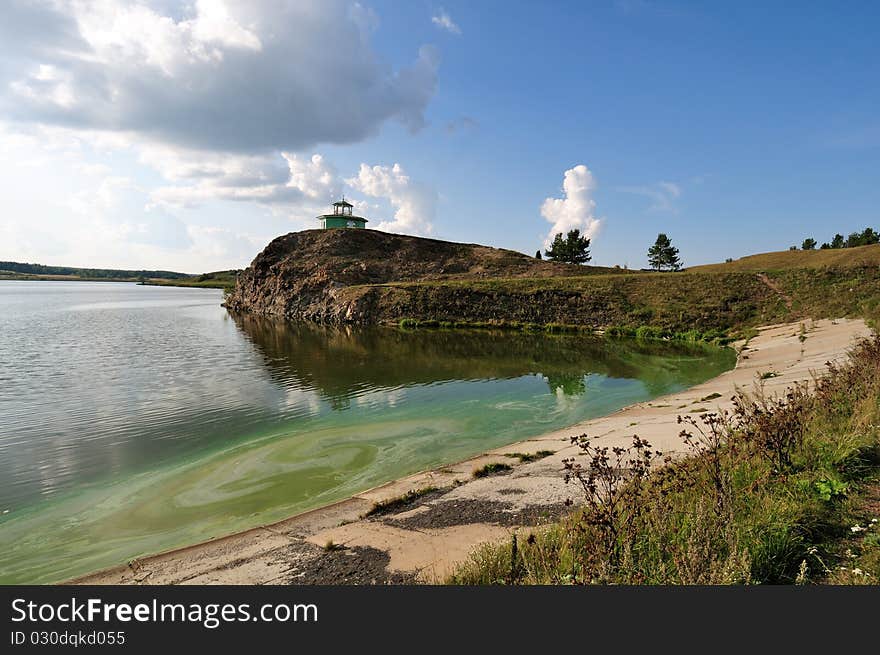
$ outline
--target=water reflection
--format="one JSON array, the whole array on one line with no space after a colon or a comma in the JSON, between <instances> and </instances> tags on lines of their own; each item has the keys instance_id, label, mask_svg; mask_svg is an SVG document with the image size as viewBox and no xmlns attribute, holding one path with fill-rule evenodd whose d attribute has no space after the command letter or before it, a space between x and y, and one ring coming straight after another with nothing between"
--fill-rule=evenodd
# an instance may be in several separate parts
<instances>
[{"instance_id":1,"label":"water reflection","mask_svg":"<svg viewBox=\"0 0 880 655\"><path fill-rule=\"evenodd\" d=\"M539 375L545 378L550 391L572 396L582 395L586 390L585 377L596 374L610 378L639 379L653 392L666 391L671 384L688 384L705 379L707 357L725 358L720 351L676 343L605 339L597 337L489 330L404 330L392 328L310 325L245 314L232 314L235 323L260 354L272 380L285 387L314 389L336 409L348 409L352 400L368 389L377 390L456 381L513 379L528 375Z\"/></svg>"}]
</instances>

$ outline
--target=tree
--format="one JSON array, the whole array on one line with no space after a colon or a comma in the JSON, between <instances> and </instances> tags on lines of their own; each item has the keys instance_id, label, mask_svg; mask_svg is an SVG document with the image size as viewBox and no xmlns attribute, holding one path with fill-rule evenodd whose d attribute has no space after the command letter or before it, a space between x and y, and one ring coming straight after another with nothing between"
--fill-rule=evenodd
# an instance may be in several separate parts
<instances>
[{"instance_id":1,"label":"tree","mask_svg":"<svg viewBox=\"0 0 880 655\"><path fill-rule=\"evenodd\" d=\"M542 258L542 254L540 250L540 249L536 251L535 258L541 260Z\"/></svg>"},{"instance_id":2,"label":"tree","mask_svg":"<svg viewBox=\"0 0 880 655\"><path fill-rule=\"evenodd\" d=\"M808 238L803 241L802 246L802 250L814 250L817 244L816 240L812 238Z\"/></svg>"},{"instance_id":3,"label":"tree","mask_svg":"<svg viewBox=\"0 0 880 655\"><path fill-rule=\"evenodd\" d=\"M821 246L820 247L821 250L831 249L831 245L827 242L823 242Z\"/></svg>"},{"instance_id":4,"label":"tree","mask_svg":"<svg viewBox=\"0 0 880 655\"><path fill-rule=\"evenodd\" d=\"M834 236L831 242L831 249L837 249L845 247L845 241L843 236L839 233Z\"/></svg>"},{"instance_id":5,"label":"tree","mask_svg":"<svg viewBox=\"0 0 880 655\"><path fill-rule=\"evenodd\" d=\"M679 251L676 247L672 246L671 241L666 234L660 233L654 245L648 249L648 260L651 267L658 271L662 269L679 270L681 266L681 262L679 258Z\"/></svg>"},{"instance_id":6,"label":"tree","mask_svg":"<svg viewBox=\"0 0 880 655\"><path fill-rule=\"evenodd\" d=\"M564 238L561 232L556 234L550 248L545 253L548 259L554 261L575 264L585 264L591 260L591 255L589 251L591 239L581 236L579 229L575 229L568 232Z\"/></svg>"},{"instance_id":7,"label":"tree","mask_svg":"<svg viewBox=\"0 0 880 655\"><path fill-rule=\"evenodd\" d=\"M844 247L854 247L866 245L871 245L880 242L880 235L870 227L867 227L862 233L854 232L849 235L847 239Z\"/></svg>"}]
</instances>

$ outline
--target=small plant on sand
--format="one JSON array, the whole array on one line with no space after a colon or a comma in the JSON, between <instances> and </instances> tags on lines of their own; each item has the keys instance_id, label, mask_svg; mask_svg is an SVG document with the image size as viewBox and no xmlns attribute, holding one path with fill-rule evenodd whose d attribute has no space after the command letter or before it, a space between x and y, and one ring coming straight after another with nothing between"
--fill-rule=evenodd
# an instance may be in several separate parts
<instances>
[{"instance_id":1,"label":"small plant on sand","mask_svg":"<svg viewBox=\"0 0 880 655\"><path fill-rule=\"evenodd\" d=\"M505 456L518 459L522 463L527 463L539 460L554 454L555 451L547 450L540 450L534 453L507 453Z\"/></svg>"},{"instance_id":2,"label":"small plant on sand","mask_svg":"<svg viewBox=\"0 0 880 655\"><path fill-rule=\"evenodd\" d=\"M473 478L482 478L494 475L503 474L512 471L512 467L509 464L493 462L477 468L473 472Z\"/></svg>"},{"instance_id":3,"label":"small plant on sand","mask_svg":"<svg viewBox=\"0 0 880 655\"><path fill-rule=\"evenodd\" d=\"M364 517L386 514L400 509L431 493L437 491L437 487L430 486L417 489L409 490L403 495L375 502L370 510L365 513Z\"/></svg>"}]
</instances>

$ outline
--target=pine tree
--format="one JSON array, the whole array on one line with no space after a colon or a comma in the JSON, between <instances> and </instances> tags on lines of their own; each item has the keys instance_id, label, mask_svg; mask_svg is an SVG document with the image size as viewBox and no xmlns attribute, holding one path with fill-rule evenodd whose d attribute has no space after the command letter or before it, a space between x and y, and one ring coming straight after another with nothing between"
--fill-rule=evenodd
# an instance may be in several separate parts
<instances>
[{"instance_id":1,"label":"pine tree","mask_svg":"<svg viewBox=\"0 0 880 655\"><path fill-rule=\"evenodd\" d=\"M681 266L681 261L679 257L679 250L673 246L669 238L666 234L660 233L654 245L648 249L648 260L651 267L658 271L662 269L679 270Z\"/></svg>"},{"instance_id":2,"label":"pine tree","mask_svg":"<svg viewBox=\"0 0 880 655\"><path fill-rule=\"evenodd\" d=\"M817 244L816 240L812 238L808 238L803 241L802 246L802 250L814 250Z\"/></svg>"},{"instance_id":3,"label":"pine tree","mask_svg":"<svg viewBox=\"0 0 880 655\"><path fill-rule=\"evenodd\" d=\"M666 234L660 233L657 238L654 245L651 246L648 251L648 259L650 267L659 272L664 263L664 250L672 244Z\"/></svg>"},{"instance_id":4,"label":"pine tree","mask_svg":"<svg viewBox=\"0 0 880 655\"><path fill-rule=\"evenodd\" d=\"M669 270L676 271L680 270L681 266L681 260L679 256L679 248L672 246L671 242L664 252L664 264Z\"/></svg>"},{"instance_id":5,"label":"pine tree","mask_svg":"<svg viewBox=\"0 0 880 655\"><path fill-rule=\"evenodd\" d=\"M565 238L561 233L557 233L554 238L550 248L545 253L549 260L574 264L585 264L591 260L591 255L589 250L591 242L589 238L581 236L579 229L575 229L568 232Z\"/></svg>"}]
</instances>

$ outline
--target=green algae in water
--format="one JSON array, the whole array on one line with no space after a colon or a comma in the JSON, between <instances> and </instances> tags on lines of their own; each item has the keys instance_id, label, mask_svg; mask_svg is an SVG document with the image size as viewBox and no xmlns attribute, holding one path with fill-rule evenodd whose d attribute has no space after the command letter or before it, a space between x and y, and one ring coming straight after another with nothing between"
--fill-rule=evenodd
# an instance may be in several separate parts
<instances>
[{"instance_id":1,"label":"green algae in water","mask_svg":"<svg viewBox=\"0 0 880 655\"><path fill-rule=\"evenodd\" d=\"M0 355L11 356L18 377L42 388L16 388L15 403L0 403L0 474L0 496L12 511L0 517L0 583L54 582L158 551L234 532L338 500L364 489L416 471L431 468L703 382L734 366L734 354L728 350L572 336L478 331L402 331L394 329L322 328L227 314L216 305L219 294L210 291L62 283L71 286L46 292L31 315L19 305L2 327L20 349L0 345ZM22 331L46 326L46 339L58 338L52 322L63 325L65 348L27 355ZM107 336L99 343L87 338L97 329ZM35 358L57 374L33 367ZM0 401L13 397L8 387ZM5 288L0 282L0 310Z\"/></svg>"}]
</instances>

